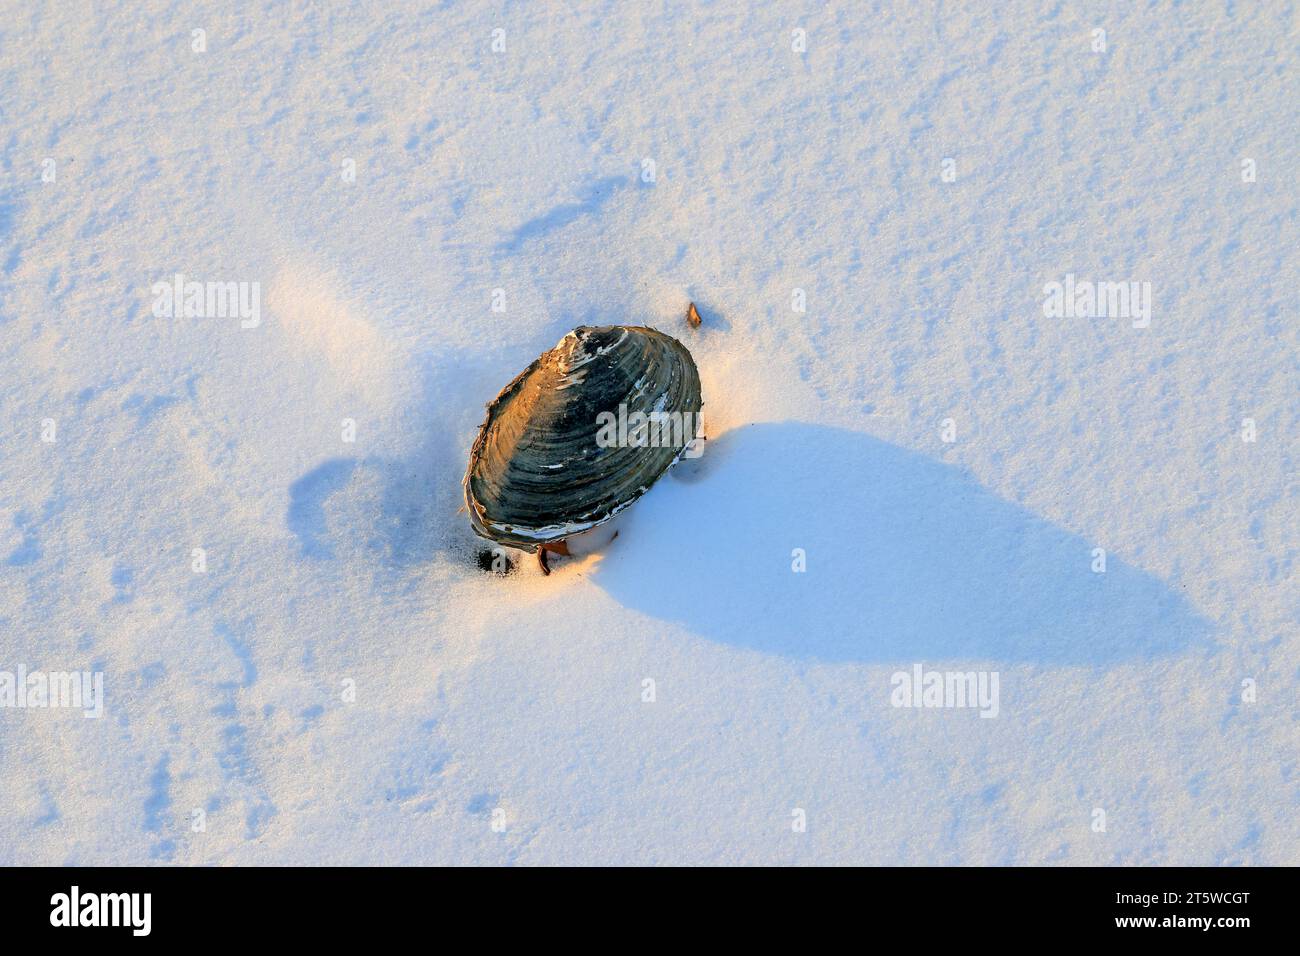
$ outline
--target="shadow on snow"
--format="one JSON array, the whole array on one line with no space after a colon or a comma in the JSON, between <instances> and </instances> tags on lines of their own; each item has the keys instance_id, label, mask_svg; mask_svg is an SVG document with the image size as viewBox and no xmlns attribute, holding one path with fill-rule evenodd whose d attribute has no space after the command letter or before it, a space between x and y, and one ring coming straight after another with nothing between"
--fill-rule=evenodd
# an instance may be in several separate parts
<instances>
[{"instance_id":1,"label":"shadow on snow","mask_svg":"<svg viewBox=\"0 0 1300 956\"><path fill-rule=\"evenodd\" d=\"M1098 665L1170 654L1208 644L1209 628L1178 592L1108 553L1105 574L1091 571L1095 545L991 494L958 469L856 432L799 423L776 423L742 427L711 441L701 459L683 461L625 516L621 538L593 571L593 580L623 605L657 618L678 622L705 638L766 652L825 661L893 662L950 658ZM806 572L792 572L792 551L806 552Z\"/></svg>"}]
</instances>

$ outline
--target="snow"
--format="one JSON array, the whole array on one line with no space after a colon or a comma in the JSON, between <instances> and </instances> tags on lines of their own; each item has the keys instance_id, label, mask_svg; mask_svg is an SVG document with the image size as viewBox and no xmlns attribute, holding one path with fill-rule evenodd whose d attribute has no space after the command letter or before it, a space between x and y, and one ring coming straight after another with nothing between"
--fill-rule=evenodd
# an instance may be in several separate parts
<instances>
[{"instance_id":1,"label":"snow","mask_svg":"<svg viewBox=\"0 0 1300 956\"><path fill-rule=\"evenodd\" d=\"M101 671L105 712L0 707L0 864L522 863L1300 864L1297 547L1297 25L1291 4L995 4L560 3L318 4L25 4L2 0L0 31L0 670ZM702 372L708 440L622 517L619 537L601 551L497 577L479 569L459 485L485 402L572 327L650 323L688 343ZM892 675L924 669L999 674L999 712L891 707ZM1151 284L1151 320L1044 316L1044 288L1066 278ZM196 282L258 283L261 318L155 316L153 286L179 273Z\"/></svg>"}]
</instances>

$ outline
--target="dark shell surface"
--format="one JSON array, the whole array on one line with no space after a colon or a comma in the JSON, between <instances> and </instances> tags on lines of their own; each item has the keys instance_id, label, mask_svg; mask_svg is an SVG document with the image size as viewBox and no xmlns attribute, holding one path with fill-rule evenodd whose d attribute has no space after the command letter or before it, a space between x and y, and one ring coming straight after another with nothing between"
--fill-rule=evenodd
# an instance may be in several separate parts
<instances>
[{"instance_id":1,"label":"dark shell surface","mask_svg":"<svg viewBox=\"0 0 1300 956\"><path fill-rule=\"evenodd\" d=\"M464 483L466 503L474 530L482 537L529 551L594 528L637 500L676 461L694 437L702 402L698 372L689 351L673 337L646 327L607 326L577 328L518 375L488 406L487 417L474 444Z\"/></svg>"}]
</instances>

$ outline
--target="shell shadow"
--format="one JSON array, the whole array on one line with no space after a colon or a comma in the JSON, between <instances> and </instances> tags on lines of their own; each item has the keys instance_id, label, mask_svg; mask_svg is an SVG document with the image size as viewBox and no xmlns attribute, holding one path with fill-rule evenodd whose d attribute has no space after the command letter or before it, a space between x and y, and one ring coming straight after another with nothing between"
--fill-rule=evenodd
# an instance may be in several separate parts
<instances>
[{"instance_id":1,"label":"shell shadow","mask_svg":"<svg viewBox=\"0 0 1300 956\"><path fill-rule=\"evenodd\" d=\"M1093 573L1093 544L991 494L960 470L856 432L788 421L742 427L709 442L703 457L690 463L679 481L671 474L626 515L620 541L591 572L591 579L626 607L683 624L701 637L765 652L830 662L908 662L950 658L1099 666L1209 648L1211 627L1165 583L1108 553L1105 573ZM806 571L794 572L795 549L804 549Z\"/></svg>"}]
</instances>

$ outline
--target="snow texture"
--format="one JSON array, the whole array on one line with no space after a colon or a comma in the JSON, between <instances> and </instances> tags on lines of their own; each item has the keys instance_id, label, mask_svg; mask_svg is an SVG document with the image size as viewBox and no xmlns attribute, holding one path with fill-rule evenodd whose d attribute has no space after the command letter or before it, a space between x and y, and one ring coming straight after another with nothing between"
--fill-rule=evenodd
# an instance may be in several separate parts
<instances>
[{"instance_id":1,"label":"snow texture","mask_svg":"<svg viewBox=\"0 0 1300 956\"><path fill-rule=\"evenodd\" d=\"M0 9L0 670L100 671L103 717L57 708L0 708L0 864L520 863L1300 864L1298 496L1297 19L1295 3L380 3L0 2ZM573 326L649 323L687 342L701 368L709 442L626 513L618 538L599 553L485 574L460 501L460 481L485 402ZM925 670L998 673L999 710L894 707L895 673ZM1076 280L1151 283L1151 319L1045 316L1046 286ZM167 314L156 288L185 280L257 284L258 317Z\"/></svg>"}]
</instances>

